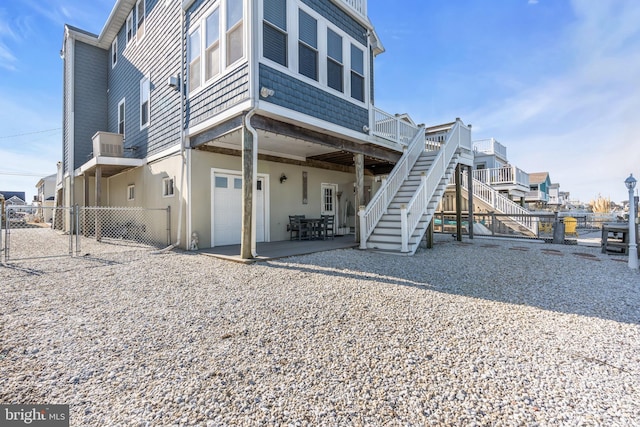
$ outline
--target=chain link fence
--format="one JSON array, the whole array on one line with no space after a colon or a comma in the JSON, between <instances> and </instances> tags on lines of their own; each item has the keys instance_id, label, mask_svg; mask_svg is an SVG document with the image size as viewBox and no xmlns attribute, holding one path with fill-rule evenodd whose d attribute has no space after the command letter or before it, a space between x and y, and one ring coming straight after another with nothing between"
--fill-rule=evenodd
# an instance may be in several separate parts
<instances>
[{"instance_id":1,"label":"chain link fence","mask_svg":"<svg viewBox=\"0 0 640 427\"><path fill-rule=\"evenodd\" d=\"M592 236L595 241L600 235L603 224L622 221L622 217L615 214L578 213L565 212L561 213L545 212L540 212L523 215L512 215L489 212L474 213L473 218L474 224L474 235L488 235L492 236L528 239L538 239L549 241L554 238L554 232L560 223L564 231L564 243L572 244L580 236ZM456 213L449 211L436 212L434 219L434 232L457 234L457 226ZM462 213L462 234L469 234L469 217L467 213ZM535 232L523 226L526 222L535 224ZM567 220L570 216L574 220Z\"/></svg>"},{"instance_id":2,"label":"chain link fence","mask_svg":"<svg viewBox=\"0 0 640 427\"><path fill-rule=\"evenodd\" d=\"M66 256L82 253L106 253L134 248L145 249L156 249L170 245L171 227L170 208L151 209L147 208L109 207L60 207L20 206L12 205L6 207L0 220L0 261Z\"/></svg>"}]
</instances>

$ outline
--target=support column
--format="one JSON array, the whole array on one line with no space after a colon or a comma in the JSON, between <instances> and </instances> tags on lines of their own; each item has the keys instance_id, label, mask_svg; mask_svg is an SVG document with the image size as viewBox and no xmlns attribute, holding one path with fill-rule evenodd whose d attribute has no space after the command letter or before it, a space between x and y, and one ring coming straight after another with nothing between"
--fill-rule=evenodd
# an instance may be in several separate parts
<instances>
[{"instance_id":1,"label":"support column","mask_svg":"<svg viewBox=\"0 0 640 427\"><path fill-rule=\"evenodd\" d=\"M354 158L356 177L356 197L355 204L357 208L356 211L358 212L360 211L359 207L363 205L364 197L364 154L355 154ZM355 219L355 241L360 242L360 216L356 214Z\"/></svg>"},{"instance_id":2,"label":"support column","mask_svg":"<svg viewBox=\"0 0 640 427\"><path fill-rule=\"evenodd\" d=\"M455 171L455 179L456 201L456 241L462 241L462 205L461 182L461 164L457 164Z\"/></svg>"},{"instance_id":3,"label":"support column","mask_svg":"<svg viewBox=\"0 0 640 427\"><path fill-rule=\"evenodd\" d=\"M473 230L474 220L474 214L473 191L473 167L469 165L467 170L468 174L468 187L467 191L468 197L468 216L469 230L468 232L470 240L474 238Z\"/></svg>"},{"instance_id":4,"label":"support column","mask_svg":"<svg viewBox=\"0 0 640 427\"><path fill-rule=\"evenodd\" d=\"M90 189L89 177L88 173L83 175L84 178L83 183L84 197L83 206L86 207L90 206L89 197L90 192L89 187ZM83 236L87 236L86 212L86 210L82 211L81 225L83 232ZM79 229L78 232L79 234Z\"/></svg>"},{"instance_id":5,"label":"support column","mask_svg":"<svg viewBox=\"0 0 640 427\"><path fill-rule=\"evenodd\" d=\"M252 259L252 253L251 249L252 245L252 229L254 185L254 158L257 154L253 148L253 136L249 131L243 122L242 133L242 141L243 145L242 152L242 172L243 176L242 185L243 196L242 203L242 219L241 242L241 259Z\"/></svg>"},{"instance_id":6,"label":"support column","mask_svg":"<svg viewBox=\"0 0 640 427\"><path fill-rule=\"evenodd\" d=\"M95 172L95 206L98 207L102 206L101 192L102 166L97 164ZM95 231L96 241L101 241L101 213L99 209L96 209L95 214Z\"/></svg>"}]
</instances>

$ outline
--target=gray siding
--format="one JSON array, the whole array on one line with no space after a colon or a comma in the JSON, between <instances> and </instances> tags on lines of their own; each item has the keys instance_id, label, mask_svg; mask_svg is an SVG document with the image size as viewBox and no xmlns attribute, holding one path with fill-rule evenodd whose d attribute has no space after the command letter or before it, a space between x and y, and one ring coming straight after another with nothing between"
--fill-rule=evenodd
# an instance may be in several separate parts
<instances>
[{"instance_id":1,"label":"gray siding","mask_svg":"<svg viewBox=\"0 0 640 427\"><path fill-rule=\"evenodd\" d=\"M335 96L319 87L313 86L265 65L260 63L260 87L267 87L273 89L275 93L265 100L274 104L356 131L363 132L363 126L368 125L369 119L369 114L367 109L358 106L342 98Z\"/></svg>"},{"instance_id":2,"label":"gray siding","mask_svg":"<svg viewBox=\"0 0 640 427\"><path fill-rule=\"evenodd\" d=\"M107 95L107 67L108 55L105 50L81 42L76 40L74 54L75 64L73 77L74 85L74 150L73 169L77 168L91 159L93 150L92 137L97 131L106 129Z\"/></svg>"},{"instance_id":3,"label":"gray siding","mask_svg":"<svg viewBox=\"0 0 640 427\"><path fill-rule=\"evenodd\" d=\"M118 61L115 67L111 68L110 58L107 58L108 80L108 132L118 132L118 103L125 98L125 148L125 156L140 158L154 154L179 143L181 118L180 93L167 85L168 76L179 76L181 63L180 24L180 2L173 1L168 4L163 0L146 0L145 35L138 43L134 38L127 47L125 22L118 33ZM140 80L148 75L151 81L150 104L150 125L146 128L140 130Z\"/></svg>"},{"instance_id":4,"label":"gray siding","mask_svg":"<svg viewBox=\"0 0 640 427\"><path fill-rule=\"evenodd\" d=\"M360 24L354 19L332 2L325 0L301 0L303 2L323 16L330 22L340 28L356 40L360 42L363 46L367 46L367 29Z\"/></svg>"},{"instance_id":5,"label":"gray siding","mask_svg":"<svg viewBox=\"0 0 640 427\"><path fill-rule=\"evenodd\" d=\"M247 64L226 75L200 92L189 98L187 105L187 127L193 126L233 106L249 97L249 68Z\"/></svg>"}]
</instances>

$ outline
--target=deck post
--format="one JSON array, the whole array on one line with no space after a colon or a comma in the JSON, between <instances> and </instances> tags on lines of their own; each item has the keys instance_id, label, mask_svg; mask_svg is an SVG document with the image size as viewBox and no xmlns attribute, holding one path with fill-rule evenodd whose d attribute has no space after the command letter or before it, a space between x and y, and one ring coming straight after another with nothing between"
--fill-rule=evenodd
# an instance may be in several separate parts
<instances>
[{"instance_id":1,"label":"deck post","mask_svg":"<svg viewBox=\"0 0 640 427\"><path fill-rule=\"evenodd\" d=\"M258 154L253 151L253 137L247 128L246 124L243 123L242 130L242 141L243 145L242 150L242 189L243 193L242 206L241 252L240 259L252 259L252 253L251 248L252 244L252 215L253 193L254 189L253 182L254 173L253 166L254 163L253 158Z\"/></svg>"},{"instance_id":2,"label":"deck post","mask_svg":"<svg viewBox=\"0 0 640 427\"><path fill-rule=\"evenodd\" d=\"M427 249L432 249L434 241L433 242L434 223L435 215L431 220L428 226L426 233L426 237L427 241L426 245Z\"/></svg>"},{"instance_id":3,"label":"deck post","mask_svg":"<svg viewBox=\"0 0 640 427\"><path fill-rule=\"evenodd\" d=\"M473 166L468 166L468 177L467 181L468 187L467 191L468 197L468 221L469 225L468 234L470 239L474 238L473 228L474 224L474 214L473 191Z\"/></svg>"},{"instance_id":4,"label":"deck post","mask_svg":"<svg viewBox=\"0 0 640 427\"><path fill-rule=\"evenodd\" d=\"M364 155L359 153L354 155L355 170L356 176L356 195L355 206L359 206L364 205ZM356 223L355 226L355 241L358 242L360 241L360 215L356 215L355 218Z\"/></svg>"},{"instance_id":5,"label":"deck post","mask_svg":"<svg viewBox=\"0 0 640 427\"><path fill-rule=\"evenodd\" d=\"M461 183L461 164L457 164L455 171L455 178L456 200L456 240L460 242L462 239L462 206Z\"/></svg>"},{"instance_id":6,"label":"deck post","mask_svg":"<svg viewBox=\"0 0 640 427\"><path fill-rule=\"evenodd\" d=\"M102 170L102 166L98 164L95 170L95 206L98 208L101 206L101 192ZM100 210L96 209L95 214L95 233L96 241L101 241L101 236L102 232L101 225Z\"/></svg>"}]
</instances>

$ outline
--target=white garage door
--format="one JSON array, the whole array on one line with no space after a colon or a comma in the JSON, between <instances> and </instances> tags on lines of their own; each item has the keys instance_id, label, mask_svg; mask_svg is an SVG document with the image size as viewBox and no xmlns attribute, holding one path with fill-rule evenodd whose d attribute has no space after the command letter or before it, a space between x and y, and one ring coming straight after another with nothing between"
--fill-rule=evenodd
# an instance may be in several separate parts
<instances>
[{"instance_id":1,"label":"white garage door","mask_svg":"<svg viewBox=\"0 0 640 427\"><path fill-rule=\"evenodd\" d=\"M242 213L242 178L240 174L221 172L213 172L213 201L212 206L213 210L212 221L213 246L219 246L237 244L241 243ZM256 242L265 242L265 215L264 178L259 177L257 185L256 234Z\"/></svg>"}]
</instances>

